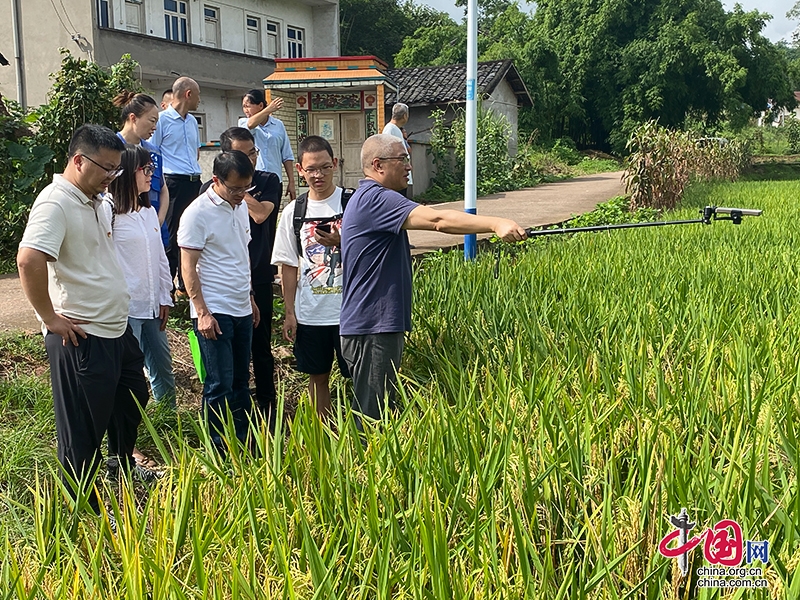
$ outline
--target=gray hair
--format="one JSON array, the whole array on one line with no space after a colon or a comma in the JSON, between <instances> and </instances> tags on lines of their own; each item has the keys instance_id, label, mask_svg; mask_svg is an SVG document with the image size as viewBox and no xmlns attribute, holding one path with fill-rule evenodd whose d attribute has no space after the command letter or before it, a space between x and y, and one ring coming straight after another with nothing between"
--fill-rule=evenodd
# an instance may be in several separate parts
<instances>
[{"instance_id":1,"label":"gray hair","mask_svg":"<svg viewBox=\"0 0 800 600\"><path fill-rule=\"evenodd\" d=\"M397 120L409 117L409 109L407 105L403 103L398 103L393 104L392 113L392 120Z\"/></svg>"},{"instance_id":2,"label":"gray hair","mask_svg":"<svg viewBox=\"0 0 800 600\"><path fill-rule=\"evenodd\" d=\"M361 159L362 169L366 175L368 170L372 171L372 164L374 159L390 156L395 145L399 145L405 153L405 147L402 141L397 137L387 134L377 134L369 137L364 143L361 150Z\"/></svg>"}]
</instances>

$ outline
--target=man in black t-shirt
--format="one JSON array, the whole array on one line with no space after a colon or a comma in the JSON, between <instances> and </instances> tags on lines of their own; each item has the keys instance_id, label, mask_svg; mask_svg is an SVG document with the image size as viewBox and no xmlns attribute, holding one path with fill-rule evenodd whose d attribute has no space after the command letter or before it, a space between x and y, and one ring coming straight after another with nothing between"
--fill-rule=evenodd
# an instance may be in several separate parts
<instances>
[{"instance_id":1,"label":"man in black t-shirt","mask_svg":"<svg viewBox=\"0 0 800 600\"><path fill-rule=\"evenodd\" d=\"M274 375L274 360L271 349L271 327L273 311L273 293L274 267L270 264L281 198L281 182L276 174L256 170L252 182L252 188L245 196L244 200L247 206L251 230L251 240L248 248L249 252L253 294L260 313L260 322L253 332L252 345L252 357L255 380L257 405L268 420L270 430L274 430L275 421L276 393ZM255 167L259 155L252 134L246 128L232 127L222 133L220 139L222 152L237 150L247 155ZM212 183L208 181L201 189L201 194Z\"/></svg>"}]
</instances>

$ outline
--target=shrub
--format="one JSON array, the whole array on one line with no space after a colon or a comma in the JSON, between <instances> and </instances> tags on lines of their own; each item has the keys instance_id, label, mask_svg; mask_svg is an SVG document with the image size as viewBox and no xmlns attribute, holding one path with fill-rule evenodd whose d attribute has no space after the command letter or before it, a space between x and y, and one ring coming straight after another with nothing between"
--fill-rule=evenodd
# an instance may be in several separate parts
<instances>
[{"instance_id":1,"label":"shrub","mask_svg":"<svg viewBox=\"0 0 800 600\"><path fill-rule=\"evenodd\" d=\"M789 150L792 154L796 154L800 153L800 121L791 118L786 126Z\"/></svg>"},{"instance_id":2,"label":"shrub","mask_svg":"<svg viewBox=\"0 0 800 600\"><path fill-rule=\"evenodd\" d=\"M6 273L14 270L17 247L22 235L29 210L37 191L37 185L52 157L52 150L36 142L31 131L28 127L25 116L18 104L0 97L0 218L3 224L0 230L0 272Z\"/></svg>"}]
</instances>

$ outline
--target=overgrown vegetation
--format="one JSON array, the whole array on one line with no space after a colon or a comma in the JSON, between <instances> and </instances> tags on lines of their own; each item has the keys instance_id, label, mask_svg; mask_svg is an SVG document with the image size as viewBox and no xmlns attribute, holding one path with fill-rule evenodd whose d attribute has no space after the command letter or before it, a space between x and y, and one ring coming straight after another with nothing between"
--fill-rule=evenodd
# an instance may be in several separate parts
<instances>
[{"instance_id":1,"label":"overgrown vegetation","mask_svg":"<svg viewBox=\"0 0 800 600\"><path fill-rule=\"evenodd\" d=\"M634 131L627 145L626 172L624 176L632 207L649 207L663 209L672 209L678 205L690 180L703 181L735 180L750 161L750 149L744 141L719 138L705 138L695 139L687 132L670 130L650 120Z\"/></svg>"},{"instance_id":2,"label":"overgrown vegetation","mask_svg":"<svg viewBox=\"0 0 800 600\"><path fill-rule=\"evenodd\" d=\"M0 218L3 224L0 228L0 273L9 273L16 269L15 256L27 219L30 208L36 196L52 179L53 173L61 170L67 159L69 141L75 129L85 123L97 123L116 130L119 125L119 109L113 106L112 99L121 89L140 90L141 86L134 74L138 66L129 55L125 55L107 71L95 63L79 59L62 49L61 69L53 75L54 84L46 104L25 114L16 103L0 97Z\"/></svg>"},{"instance_id":3,"label":"overgrown vegetation","mask_svg":"<svg viewBox=\"0 0 800 600\"><path fill-rule=\"evenodd\" d=\"M0 587L8 598L205 598L448 598L706 599L718 594L696 588L695 569L706 565L699 549L689 554L691 577L680 580L676 563L657 554L658 541L673 528L666 518L686 506L700 530L726 517L742 524L745 539L770 540L769 591L747 593L754 598L795 598L799 589L800 508L797 481L798 339L800 335L800 295L796 293L800 255L791 227L800 217L800 182L693 185L675 218L695 218L698 207L708 204L764 208L765 216L742 224L623 231L538 240L501 262L496 278L491 254L467 265L457 253L435 256L416 271L414 324L402 370L404 411L362 442L349 421L339 421L334 431L325 430L307 407L302 405L289 431L273 441L260 434L258 458L237 452L222 462L188 419L175 431L151 430L170 465L168 476L144 497L134 498L125 487L106 491L119 528L113 536L103 520L67 511L49 472L27 473L31 497L2 496ZM339 405L347 402L338 381Z\"/></svg>"}]
</instances>

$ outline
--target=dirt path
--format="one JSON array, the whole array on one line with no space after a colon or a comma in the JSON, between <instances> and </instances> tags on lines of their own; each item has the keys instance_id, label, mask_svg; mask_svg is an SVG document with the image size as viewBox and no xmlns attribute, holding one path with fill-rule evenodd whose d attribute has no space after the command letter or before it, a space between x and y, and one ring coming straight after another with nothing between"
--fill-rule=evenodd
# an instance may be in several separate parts
<instances>
[{"instance_id":1,"label":"dirt path","mask_svg":"<svg viewBox=\"0 0 800 600\"><path fill-rule=\"evenodd\" d=\"M478 199L478 214L512 218L525 227L563 222L571 216L592 211L596 205L625 192L620 180L622 172L614 172L585 176L569 180L516 191L497 194ZM41 329L32 309L23 294L17 274L0 276L0 331L13 331L36 332ZM416 254L463 244L463 236L455 236L433 232L414 231L410 233L410 241L416 248L412 251ZM433 207L463 210L463 203L450 203Z\"/></svg>"}]
</instances>

